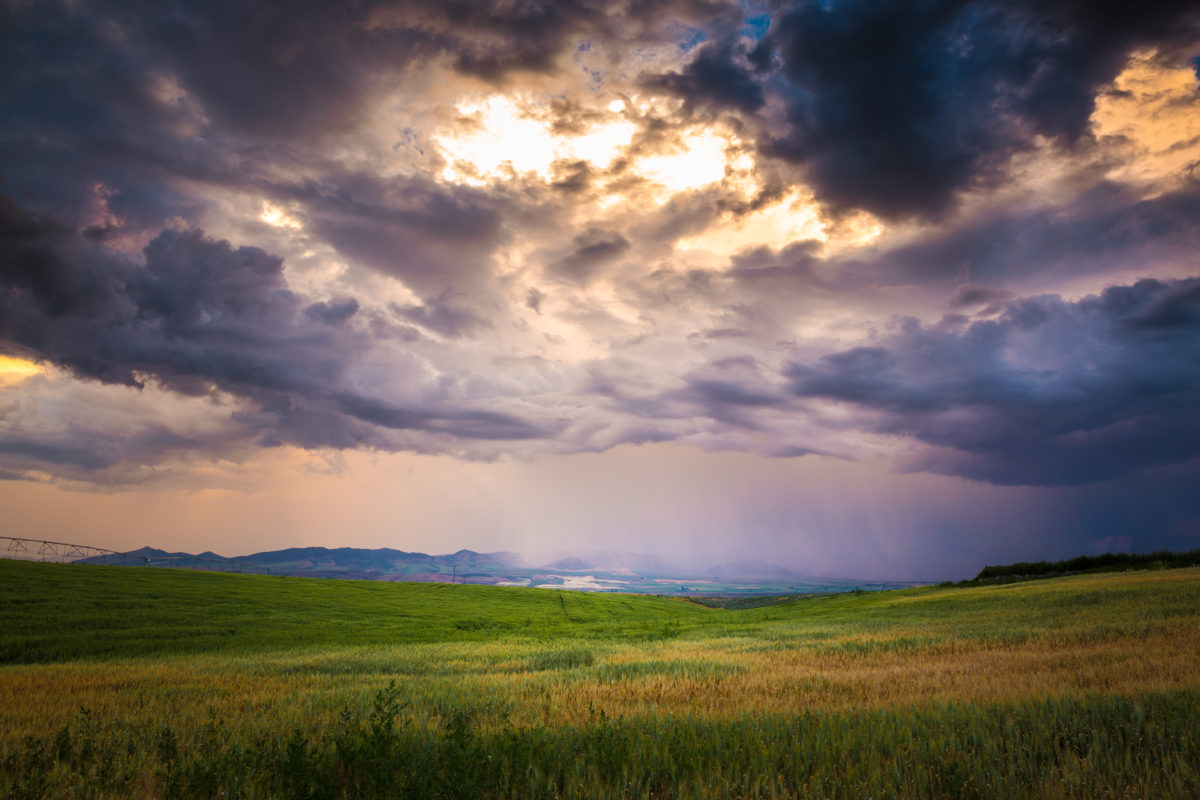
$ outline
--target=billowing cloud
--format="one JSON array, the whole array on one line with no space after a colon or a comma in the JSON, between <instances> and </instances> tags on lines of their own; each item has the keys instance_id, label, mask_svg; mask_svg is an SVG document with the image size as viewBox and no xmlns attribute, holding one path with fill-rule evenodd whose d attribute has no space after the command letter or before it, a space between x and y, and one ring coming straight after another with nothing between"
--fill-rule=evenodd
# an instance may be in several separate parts
<instances>
[{"instance_id":1,"label":"billowing cloud","mask_svg":"<svg viewBox=\"0 0 1200 800\"><path fill-rule=\"evenodd\" d=\"M283 260L255 247L234 247L196 230L164 230L147 245L142 258L133 258L94 243L50 219L33 215L0 197L0 312L0 337L21 355L51 362L82 378L140 388L147 383L186 396L222 395L246 401L233 415L245 435L268 445L290 443L310 447L413 447L413 443L389 438L384 431L413 431L466 439L521 439L542 436L539 426L502 413L461 408L443 400L436 407L402 406L356 392L350 372L370 347L366 334L348 322L359 308L354 297L313 303L289 290L282 276ZM6 452L79 466L110 466L105 458L84 448L10 440ZM128 457L153 459L161 450L205 448L207 442L162 430L139 452L121 451Z\"/></svg>"},{"instance_id":2,"label":"billowing cloud","mask_svg":"<svg viewBox=\"0 0 1200 800\"><path fill-rule=\"evenodd\" d=\"M1200 35L1200 16L1190 2L1165 2L1142 6L1074 2L995 3L984 0L813 2L782 3L764 39L752 48L727 41L707 44L681 73L659 77L657 83L680 94L690 104L759 112L767 121L760 142L767 152L800 165L822 201L837 209L864 209L888 218L937 217L952 209L961 193L1002 183L1012 155L1033 148L1039 136L1070 148L1086 137L1098 90L1116 77L1135 49L1153 46L1170 53L1194 45Z\"/></svg>"},{"instance_id":3,"label":"billowing cloud","mask_svg":"<svg viewBox=\"0 0 1200 800\"><path fill-rule=\"evenodd\" d=\"M763 52L754 53L745 39L731 35L700 47L697 54L681 72L656 76L647 80L647 85L665 89L683 97L689 110L714 109L720 110L729 109L752 113L757 111L764 103L763 87L754 74L757 64L753 57Z\"/></svg>"},{"instance_id":4,"label":"billowing cloud","mask_svg":"<svg viewBox=\"0 0 1200 800\"><path fill-rule=\"evenodd\" d=\"M368 175L328 175L323 185L301 187L293 191L279 187L307 210L307 221L313 232L340 253L364 265L401 280L405 285L419 292L444 292L456 286L478 283L488 272L490 255L503 237L497 200L462 187L441 187L409 180L382 181Z\"/></svg>"},{"instance_id":5,"label":"billowing cloud","mask_svg":"<svg viewBox=\"0 0 1200 800\"><path fill-rule=\"evenodd\" d=\"M1110 479L1147 467L1185 462L1200 455L1200 422L1192 412L1200 398L1200 279L1166 282L1148 279L1069 303L1056 296L1031 297L1008 303L999 317L964 326L929 327L909 318L877 344L825 355L813 363L793 364L786 370L796 396L832 400L872 412L865 419L878 431L912 437L929 446L904 457L902 467L957 475L1000 484L1071 485Z\"/></svg>"},{"instance_id":6,"label":"billowing cloud","mask_svg":"<svg viewBox=\"0 0 1200 800\"><path fill-rule=\"evenodd\" d=\"M487 326L487 320L470 309L457 303L448 292L441 295L426 299L424 303L394 307L395 312L404 319L416 325L450 338L458 338L469 334L475 330Z\"/></svg>"},{"instance_id":7,"label":"billowing cloud","mask_svg":"<svg viewBox=\"0 0 1200 800\"><path fill-rule=\"evenodd\" d=\"M1193 188L1144 199L1120 185L1101 182L1069 201L1050 208L1006 209L983 216L923 240L897 248L886 256L887 266L899 281L928 281L969 275L975 281L1026 284L1047 271L1059 280L1067 276L1117 274L1153 268L1174 272L1189 272L1195 269L1194 253L1200 242L1200 230L1195 223L1200 210L1200 193Z\"/></svg>"}]
</instances>

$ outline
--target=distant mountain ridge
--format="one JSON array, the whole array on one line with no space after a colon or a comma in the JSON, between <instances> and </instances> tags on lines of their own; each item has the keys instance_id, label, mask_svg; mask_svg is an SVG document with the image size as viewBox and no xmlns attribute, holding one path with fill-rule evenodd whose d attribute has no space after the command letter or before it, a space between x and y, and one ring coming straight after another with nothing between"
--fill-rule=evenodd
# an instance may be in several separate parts
<instances>
[{"instance_id":1,"label":"distant mountain ridge","mask_svg":"<svg viewBox=\"0 0 1200 800\"><path fill-rule=\"evenodd\" d=\"M430 581L442 576L452 579L459 575L470 576L479 573L489 575L506 572L512 565L508 554L483 554L464 549L451 554L437 555L386 548L367 549L357 548L296 547L229 557L207 551L201 554L168 551L147 546L116 556L106 555L83 559L82 563L108 564L119 563L129 558L141 559L147 562L185 560L226 562L235 565L252 565L279 574L315 577L364 577L376 579L398 578L402 576L421 576Z\"/></svg>"},{"instance_id":2,"label":"distant mountain ridge","mask_svg":"<svg viewBox=\"0 0 1200 800\"><path fill-rule=\"evenodd\" d=\"M907 583L873 583L802 576L775 565L758 562L744 562L714 566L699 575L692 571L670 569L659 557L634 553L556 554L540 564L512 552L479 553L465 548L450 554L434 555L388 548L318 547L295 547L230 557L207 551L200 554L172 552L146 546L126 553L85 558L78 563L162 566L261 572L298 577L435 582L448 582L669 594L827 593L862 588L880 588L911 585Z\"/></svg>"},{"instance_id":3,"label":"distant mountain ridge","mask_svg":"<svg viewBox=\"0 0 1200 800\"><path fill-rule=\"evenodd\" d=\"M304 547L262 552L230 559L267 566L274 564L307 564L326 569L353 569L391 573L407 573L419 568L426 571L450 571L454 568L463 569L489 569L510 566L509 562L498 558L496 554L483 554L464 549L451 554L436 555L385 548L369 549L344 547L340 548Z\"/></svg>"}]
</instances>

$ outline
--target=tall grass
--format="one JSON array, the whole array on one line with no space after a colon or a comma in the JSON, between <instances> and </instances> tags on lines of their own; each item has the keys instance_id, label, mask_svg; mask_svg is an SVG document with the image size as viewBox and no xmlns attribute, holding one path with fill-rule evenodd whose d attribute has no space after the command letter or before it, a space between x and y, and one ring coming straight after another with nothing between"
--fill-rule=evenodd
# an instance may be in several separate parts
<instances>
[{"instance_id":1,"label":"tall grass","mask_svg":"<svg viewBox=\"0 0 1200 800\"><path fill-rule=\"evenodd\" d=\"M601 711L580 726L479 728L466 710L446 708L434 725L413 723L396 692L384 689L365 714L344 713L334 725L315 734L297 730L275 737L249 736L218 721L182 731L168 721L144 728L111 728L86 713L56 731L7 746L0 756L0 795L13 798L157 795L165 797L396 798L582 798L1139 797L1192 797L1200 795L1200 694L1194 691L1132 696L1043 699L975 707L950 704L834 714L822 711L785 715L762 712L727 719L649 714L611 720Z\"/></svg>"}]
</instances>

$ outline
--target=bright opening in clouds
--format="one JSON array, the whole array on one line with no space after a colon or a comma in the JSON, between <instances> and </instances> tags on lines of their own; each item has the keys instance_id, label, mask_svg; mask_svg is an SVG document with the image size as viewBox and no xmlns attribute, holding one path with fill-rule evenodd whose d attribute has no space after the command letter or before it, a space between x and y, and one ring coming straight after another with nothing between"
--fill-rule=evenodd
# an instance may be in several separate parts
<instances>
[{"instance_id":1,"label":"bright opening in clouds","mask_svg":"<svg viewBox=\"0 0 1200 800\"><path fill-rule=\"evenodd\" d=\"M719 257L727 258L740 251L761 247L777 250L797 241L818 241L823 243L828 240L827 226L821 215L819 206L808 193L796 189L767 206L743 215L730 214L726 223L711 226L694 236L684 237L676 242L676 247L682 251L694 250L707 251Z\"/></svg>"},{"instance_id":2,"label":"bright opening in clouds","mask_svg":"<svg viewBox=\"0 0 1200 800\"><path fill-rule=\"evenodd\" d=\"M725 176L727 165L726 150L734 144L731 140L709 130L685 134L679 143L663 152L637 159L634 166L636 173L664 188L667 192L657 195L660 202L668 199L671 194L696 189L721 181Z\"/></svg>"},{"instance_id":3,"label":"bright opening in clouds","mask_svg":"<svg viewBox=\"0 0 1200 800\"><path fill-rule=\"evenodd\" d=\"M551 176L553 163L560 160L582 161L592 168L606 169L629 144L637 130L635 124L616 119L588 123L585 129L569 134L555 134L550 123L532 117L504 95L494 95L478 102L455 105L458 114L457 129L445 134L435 134L432 138L449 163L442 173L444 179L479 186L494 181L530 173L545 181ZM540 109L543 113L550 114L549 107Z\"/></svg>"},{"instance_id":4,"label":"bright opening in clouds","mask_svg":"<svg viewBox=\"0 0 1200 800\"><path fill-rule=\"evenodd\" d=\"M306 1L273 10L231 2L43 2L8 6L0 30L0 177L0 502L23 532L119 549L141 546L243 552L293 545L389 546L410 550L639 550L700 568L722 561L762 561L804 572L899 579L965 577L989 561L1071 557L1119 545L1137 550L1200 547L1200 186L1200 18L1191 3L1103 7L1061 2L787 2L762 7L720 2L421 3L379 0L348 6Z\"/></svg>"},{"instance_id":5,"label":"bright opening in clouds","mask_svg":"<svg viewBox=\"0 0 1200 800\"><path fill-rule=\"evenodd\" d=\"M260 220L271 226L298 230L303 227L302 223L295 218L287 214L283 209L264 200L262 203L262 212L259 217Z\"/></svg>"}]
</instances>

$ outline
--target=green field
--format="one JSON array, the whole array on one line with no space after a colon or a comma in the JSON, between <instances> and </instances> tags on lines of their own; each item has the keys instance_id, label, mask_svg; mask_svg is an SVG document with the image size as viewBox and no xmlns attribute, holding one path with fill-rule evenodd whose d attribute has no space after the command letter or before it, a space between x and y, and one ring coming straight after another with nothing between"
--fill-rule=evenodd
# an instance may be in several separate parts
<instances>
[{"instance_id":1,"label":"green field","mask_svg":"<svg viewBox=\"0 0 1200 800\"><path fill-rule=\"evenodd\" d=\"M1200 568L1065 577L994 586L942 587L812 597L745 608L719 608L670 598L460 585L333 581L165 570L0 561L0 797L896 797L1200 797Z\"/></svg>"}]
</instances>

